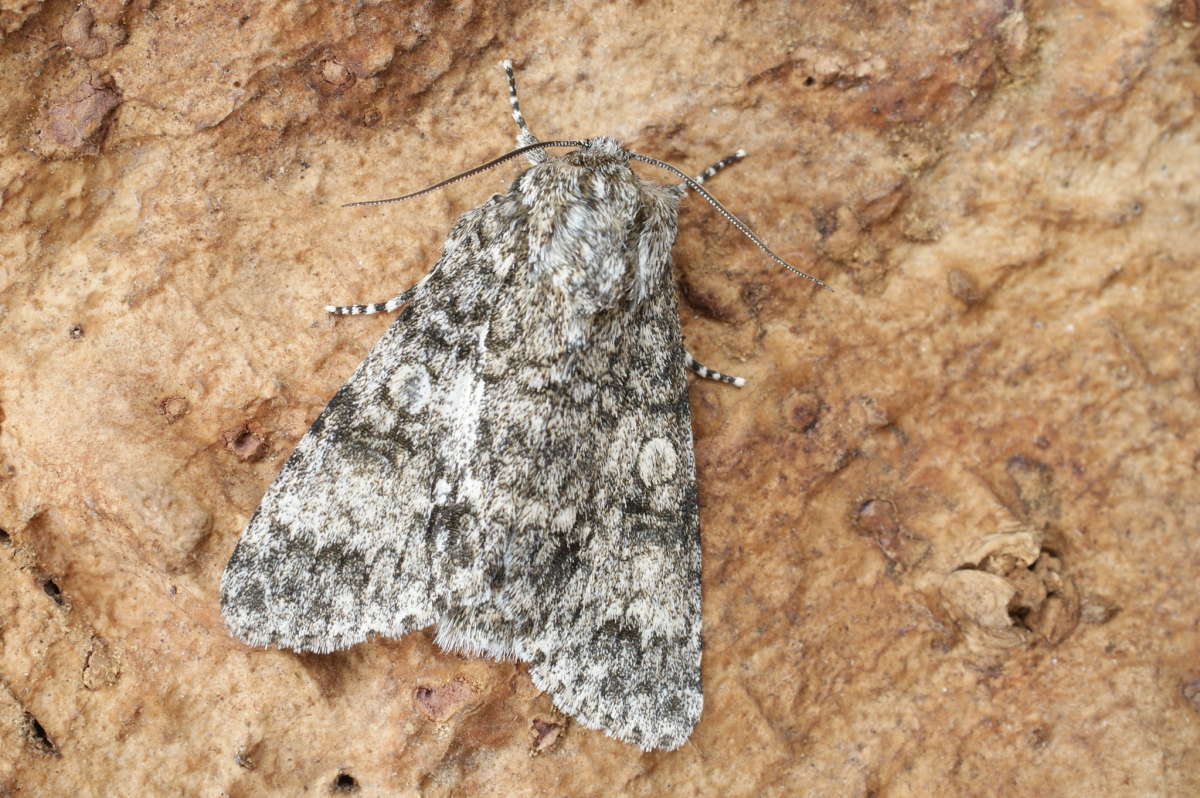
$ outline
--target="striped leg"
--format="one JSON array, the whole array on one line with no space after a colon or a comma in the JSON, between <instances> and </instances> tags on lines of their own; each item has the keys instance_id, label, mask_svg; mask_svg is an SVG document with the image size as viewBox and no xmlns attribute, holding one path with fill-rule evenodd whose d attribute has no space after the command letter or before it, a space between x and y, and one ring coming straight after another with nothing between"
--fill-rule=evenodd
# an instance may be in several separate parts
<instances>
[{"instance_id":1,"label":"striped leg","mask_svg":"<svg viewBox=\"0 0 1200 798\"><path fill-rule=\"evenodd\" d=\"M688 368L701 377L711 379L738 387L743 387L746 382L744 378L727 375L707 367L701 363L685 349L685 356ZM718 172L728 166L744 158L746 154L744 150L740 149L732 154L718 161L707 168L695 178L696 183L702 184L710 179ZM686 189L686 183L680 187Z\"/></svg>"},{"instance_id":2,"label":"striped leg","mask_svg":"<svg viewBox=\"0 0 1200 798\"><path fill-rule=\"evenodd\" d=\"M707 367L698 361L690 352L685 349L684 352L688 367L701 377L721 382L732 385L736 387L743 387L746 382L744 378L727 375Z\"/></svg>"},{"instance_id":3,"label":"striped leg","mask_svg":"<svg viewBox=\"0 0 1200 798\"><path fill-rule=\"evenodd\" d=\"M411 300L424 285L433 273L432 271L418 282L395 297L385 302L370 304L359 304L343 306L337 306L329 305L325 307L325 312L336 315L365 315L386 312L393 312Z\"/></svg>"},{"instance_id":4,"label":"striped leg","mask_svg":"<svg viewBox=\"0 0 1200 798\"><path fill-rule=\"evenodd\" d=\"M696 183L701 184L712 178L716 173L728 166L733 164L745 157L746 153L744 150L740 149L730 155L725 157L708 167L704 171L694 178ZM683 184L682 188L686 189L686 184Z\"/></svg>"},{"instance_id":5,"label":"striped leg","mask_svg":"<svg viewBox=\"0 0 1200 798\"><path fill-rule=\"evenodd\" d=\"M506 73L509 90L509 99L514 120L519 130L517 138L517 146L520 147L535 143L539 140L532 134L520 110L512 64L511 60L505 60L501 64ZM526 157L533 163L539 163L544 161L549 157L544 150L539 149L526 153Z\"/></svg>"}]
</instances>

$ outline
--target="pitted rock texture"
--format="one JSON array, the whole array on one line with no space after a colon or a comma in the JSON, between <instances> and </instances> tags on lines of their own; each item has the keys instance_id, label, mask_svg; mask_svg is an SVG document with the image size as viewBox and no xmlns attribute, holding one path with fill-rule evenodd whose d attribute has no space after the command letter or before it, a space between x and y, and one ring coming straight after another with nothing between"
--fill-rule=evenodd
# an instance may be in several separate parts
<instances>
[{"instance_id":1,"label":"pitted rock texture","mask_svg":"<svg viewBox=\"0 0 1200 798\"><path fill-rule=\"evenodd\" d=\"M1200 136L1195 99L1200 88L1195 2L691 3L686 11L659 3L386 3L140 4L91 0L1 3L0 7L0 602L0 793L19 795L766 795L1200 795L1200 479ZM514 58L530 127L543 138L607 136L692 172L741 147L750 155L709 187L787 260L829 282L825 292L778 268L695 196L686 199L675 256L686 342L703 363L750 380L742 390L703 381L692 386L704 561L704 717L680 751L647 755L558 715L521 665L443 655L426 632L322 656L247 649L226 632L217 606L218 579L239 534L289 450L391 320L326 317L323 305L384 300L418 279L435 260L452 220L511 181L510 166L402 205L342 210L340 204L418 189L512 148L515 136L498 61Z\"/></svg>"}]
</instances>

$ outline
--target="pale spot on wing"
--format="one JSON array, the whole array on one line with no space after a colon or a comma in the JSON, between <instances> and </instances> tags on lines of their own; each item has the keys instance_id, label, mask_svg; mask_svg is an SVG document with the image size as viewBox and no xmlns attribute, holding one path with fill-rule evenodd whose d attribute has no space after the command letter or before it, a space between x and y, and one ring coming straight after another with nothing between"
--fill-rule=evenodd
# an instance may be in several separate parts
<instances>
[{"instance_id":1,"label":"pale spot on wing","mask_svg":"<svg viewBox=\"0 0 1200 798\"><path fill-rule=\"evenodd\" d=\"M482 501L483 497L483 483L478 479L468 476L463 478L462 482L458 486L458 496L459 500L474 505Z\"/></svg>"},{"instance_id":2,"label":"pale spot on wing","mask_svg":"<svg viewBox=\"0 0 1200 798\"><path fill-rule=\"evenodd\" d=\"M451 485L445 479L439 478L435 485L434 492L434 505L441 506L446 504L451 492Z\"/></svg>"},{"instance_id":3,"label":"pale spot on wing","mask_svg":"<svg viewBox=\"0 0 1200 798\"><path fill-rule=\"evenodd\" d=\"M555 534L562 535L569 535L575 530L577 513L574 506L567 505L563 507L559 508L551 522L551 529Z\"/></svg>"},{"instance_id":4,"label":"pale spot on wing","mask_svg":"<svg viewBox=\"0 0 1200 798\"><path fill-rule=\"evenodd\" d=\"M428 404L431 397L431 379L428 370L420 364L404 364L395 370L388 383L388 390L401 412L413 415L421 413Z\"/></svg>"},{"instance_id":5,"label":"pale spot on wing","mask_svg":"<svg viewBox=\"0 0 1200 798\"><path fill-rule=\"evenodd\" d=\"M638 456L637 466L639 475L644 483L648 486L654 486L666 483L672 479L678 467L678 457L671 443L664 438L659 437L651 439L644 444Z\"/></svg>"}]
</instances>

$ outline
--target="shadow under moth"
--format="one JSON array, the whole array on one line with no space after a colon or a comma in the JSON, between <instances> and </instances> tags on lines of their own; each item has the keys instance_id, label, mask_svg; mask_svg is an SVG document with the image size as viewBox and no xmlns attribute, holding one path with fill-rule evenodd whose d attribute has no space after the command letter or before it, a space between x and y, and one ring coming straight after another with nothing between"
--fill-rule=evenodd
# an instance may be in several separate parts
<instances>
[{"instance_id":1,"label":"shadow under moth","mask_svg":"<svg viewBox=\"0 0 1200 798\"><path fill-rule=\"evenodd\" d=\"M248 644L317 652L339 650L378 635L394 637L435 625L437 644L446 651L526 662L534 684L580 723L646 749L675 749L686 740L701 714L701 557L687 370L739 386L742 381L702 367L684 348L669 255L676 235L678 204L688 188L697 192L774 260L790 268L699 185L743 153L724 159L695 178L601 136L584 141L538 141L521 116L510 62L504 62L519 149L415 194L360 205L415 197L523 154L532 163L509 187L458 219L433 270L417 284L383 304L327 308L332 314L401 313L300 440L256 510L229 561L221 582L222 614L233 633ZM633 159L670 171L682 181L667 186L640 178L629 166ZM550 147L573 148L562 157L549 157Z\"/></svg>"}]
</instances>

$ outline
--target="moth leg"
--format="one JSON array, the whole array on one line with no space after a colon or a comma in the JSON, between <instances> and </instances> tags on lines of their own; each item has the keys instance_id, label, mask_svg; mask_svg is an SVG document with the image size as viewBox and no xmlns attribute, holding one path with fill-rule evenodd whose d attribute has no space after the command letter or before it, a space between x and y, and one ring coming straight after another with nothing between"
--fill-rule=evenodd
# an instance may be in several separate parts
<instances>
[{"instance_id":1,"label":"moth leg","mask_svg":"<svg viewBox=\"0 0 1200 798\"><path fill-rule=\"evenodd\" d=\"M738 387L743 387L746 382L744 378L727 375L705 366L696 359L690 352L685 349L685 356L688 368L701 377L711 379ZM713 177L718 172L744 158L746 154L744 150L740 149L730 155L723 158L711 165L694 178L696 183L702 184ZM688 184L680 184L680 190L686 190Z\"/></svg>"},{"instance_id":2,"label":"moth leg","mask_svg":"<svg viewBox=\"0 0 1200 798\"><path fill-rule=\"evenodd\" d=\"M744 378L727 375L705 366L685 349L685 356L688 368L701 377L711 379L738 387L743 387L746 382ZM744 158L746 154L743 149L738 150L714 163L694 178L696 183L702 184L713 177L718 172ZM680 184L679 188L685 191L688 184Z\"/></svg>"},{"instance_id":3,"label":"moth leg","mask_svg":"<svg viewBox=\"0 0 1200 798\"><path fill-rule=\"evenodd\" d=\"M369 304L359 304L343 306L337 306L329 305L325 306L325 312L336 315L365 315L383 312L393 312L412 299L434 272L430 272L418 282L395 297L384 302Z\"/></svg>"},{"instance_id":4,"label":"moth leg","mask_svg":"<svg viewBox=\"0 0 1200 798\"><path fill-rule=\"evenodd\" d=\"M690 352L685 349L684 352L688 368L701 377L710 379L732 385L736 387L743 387L747 381L743 378L724 374L713 369L708 368L698 361Z\"/></svg>"},{"instance_id":5,"label":"moth leg","mask_svg":"<svg viewBox=\"0 0 1200 798\"><path fill-rule=\"evenodd\" d=\"M735 163L745 157L746 153L744 150L740 149L730 155L714 163L694 178L696 183L701 184L712 178L715 174L726 167ZM681 184L680 188L686 190L687 184Z\"/></svg>"},{"instance_id":6,"label":"moth leg","mask_svg":"<svg viewBox=\"0 0 1200 798\"><path fill-rule=\"evenodd\" d=\"M538 142L537 138L530 130L520 110L512 62L511 60L504 60L501 64L506 73L509 91L509 99L514 120L519 130L516 141L519 148ZM535 164L545 161L548 157L547 153L541 149L525 153L530 162Z\"/></svg>"}]
</instances>

